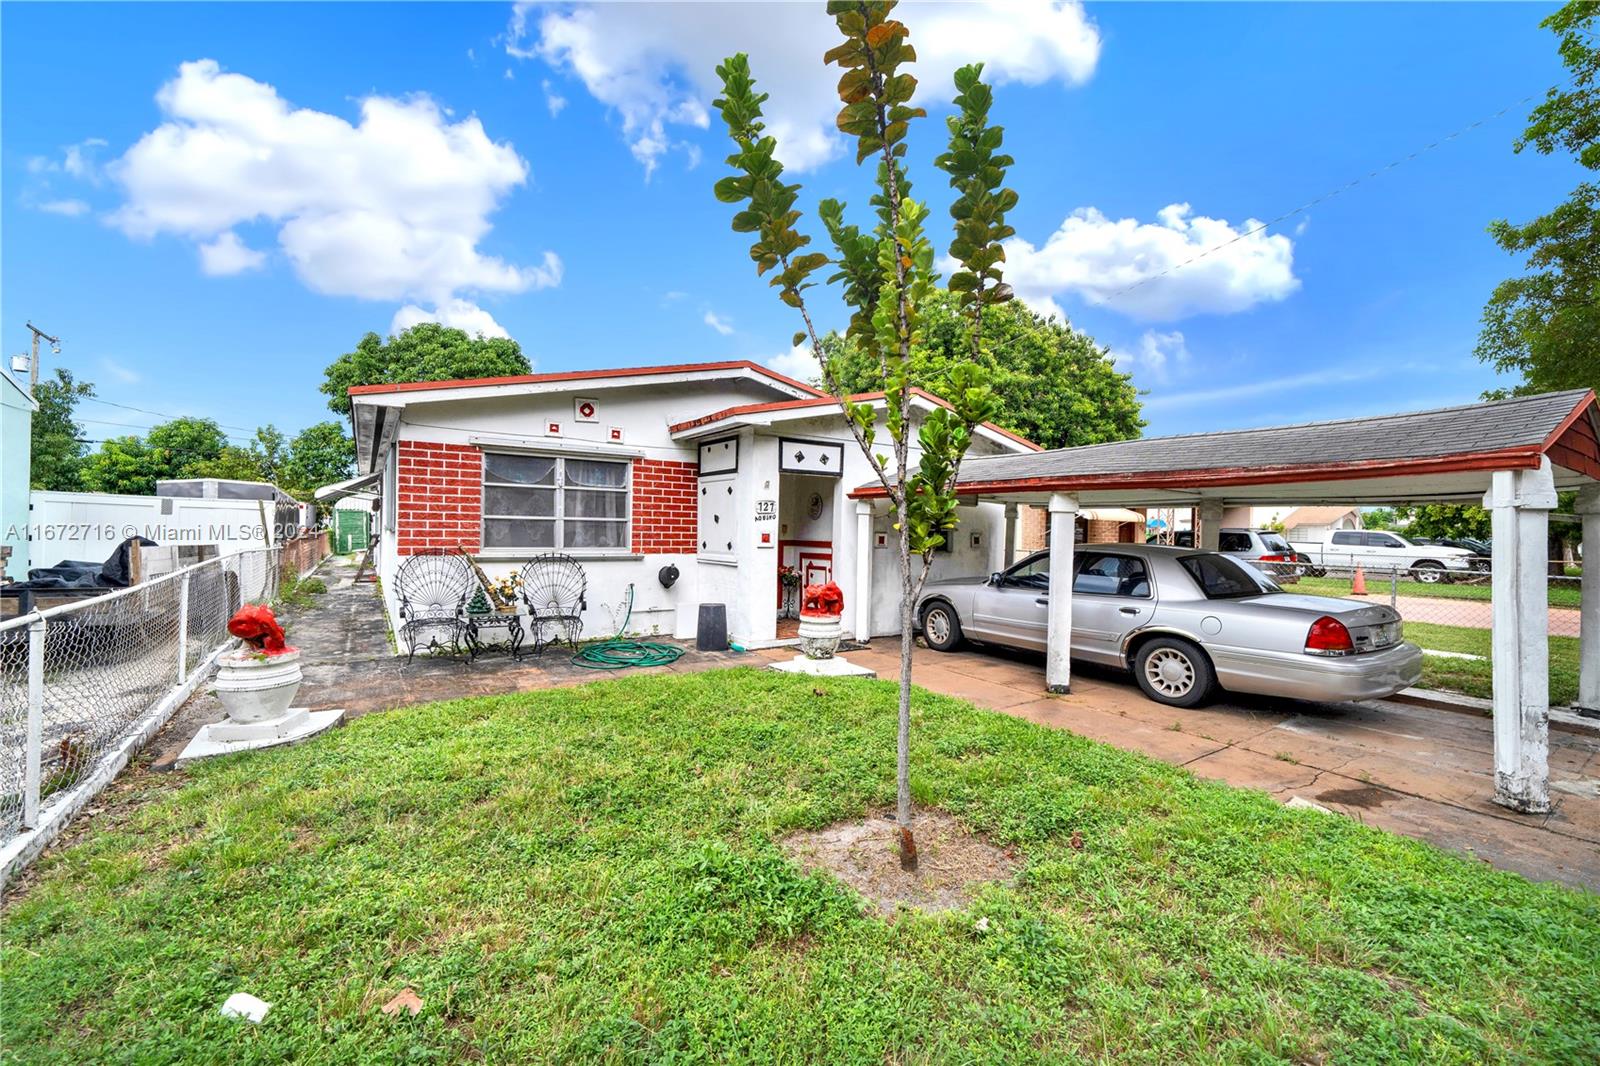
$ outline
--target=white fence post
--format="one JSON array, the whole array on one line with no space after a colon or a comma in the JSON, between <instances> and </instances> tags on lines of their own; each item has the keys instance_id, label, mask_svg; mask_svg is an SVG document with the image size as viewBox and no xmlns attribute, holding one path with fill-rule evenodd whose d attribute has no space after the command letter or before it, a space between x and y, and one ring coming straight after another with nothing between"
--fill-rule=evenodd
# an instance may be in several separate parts
<instances>
[{"instance_id":1,"label":"white fence post","mask_svg":"<svg viewBox=\"0 0 1600 1066\"><path fill-rule=\"evenodd\" d=\"M44 655L47 624L43 618L38 618L29 624L28 699L28 711L26 727L22 826L26 828L37 827L40 802L41 780Z\"/></svg>"},{"instance_id":2,"label":"white fence post","mask_svg":"<svg viewBox=\"0 0 1600 1066\"><path fill-rule=\"evenodd\" d=\"M180 686L186 682L187 675L188 632L190 574L186 572L181 577L179 587L177 657L177 682Z\"/></svg>"},{"instance_id":3,"label":"white fence post","mask_svg":"<svg viewBox=\"0 0 1600 1066\"><path fill-rule=\"evenodd\" d=\"M1391 571L1390 591L1391 595L1391 608L1397 609L1399 571L1399 567L1393 567Z\"/></svg>"}]
</instances>

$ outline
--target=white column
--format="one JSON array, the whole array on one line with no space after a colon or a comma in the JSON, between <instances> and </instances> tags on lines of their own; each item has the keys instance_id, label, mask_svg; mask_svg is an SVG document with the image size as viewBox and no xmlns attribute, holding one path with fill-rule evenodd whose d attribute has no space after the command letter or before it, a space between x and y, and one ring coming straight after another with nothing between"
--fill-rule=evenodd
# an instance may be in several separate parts
<instances>
[{"instance_id":1,"label":"white column","mask_svg":"<svg viewBox=\"0 0 1600 1066\"><path fill-rule=\"evenodd\" d=\"M1214 551L1219 550L1224 500L1202 499L1196 509L1196 518L1200 528L1195 534L1195 546L1203 550Z\"/></svg>"},{"instance_id":2,"label":"white column","mask_svg":"<svg viewBox=\"0 0 1600 1066\"><path fill-rule=\"evenodd\" d=\"M872 562L874 549L873 534L873 504L867 501L857 501L856 508L857 535L856 546L854 604L854 634L857 641L868 641L871 637L872 597Z\"/></svg>"},{"instance_id":3,"label":"white column","mask_svg":"<svg viewBox=\"0 0 1600 1066\"><path fill-rule=\"evenodd\" d=\"M1483 503L1492 513L1492 665L1495 765L1495 802L1520 813L1548 812L1548 627L1547 554L1548 513L1558 503L1548 459L1537 471L1496 471Z\"/></svg>"},{"instance_id":4,"label":"white column","mask_svg":"<svg viewBox=\"0 0 1600 1066\"><path fill-rule=\"evenodd\" d=\"M1050 564L1047 630L1046 688L1052 693L1066 693L1070 691L1070 662L1072 619L1072 588L1075 541L1075 525L1079 504L1075 495L1053 494L1049 502L1050 540Z\"/></svg>"},{"instance_id":5,"label":"white column","mask_svg":"<svg viewBox=\"0 0 1600 1066\"><path fill-rule=\"evenodd\" d=\"M1019 506L1016 502L1009 502L1004 505L1004 534L997 565L992 565L991 570L1000 571L1009 567L1015 560L1017 525Z\"/></svg>"},{"instance_id":6,"label":"white column","mask_svg":"<svg viewBox=\"0 0 1600 1066\"><path fill-rule=\"evenodd\" d=\"M1581 710L1600 714L1600 485L1592 485L1579 490L1574 511L1581 516L1584 553L1580 597L1580 666L1579 693L1575 706Z\"/></svg>"}]
</instances>

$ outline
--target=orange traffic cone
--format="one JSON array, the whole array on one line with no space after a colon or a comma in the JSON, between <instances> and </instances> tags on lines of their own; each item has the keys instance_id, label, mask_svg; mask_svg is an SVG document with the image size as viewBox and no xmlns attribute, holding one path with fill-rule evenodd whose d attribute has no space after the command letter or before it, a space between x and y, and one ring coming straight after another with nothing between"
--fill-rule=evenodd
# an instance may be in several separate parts
<instances>
[{"instance_id":1,"label":"orange traffic cone","mask_svg":"<svg viewBox=\"0 0 1600 1066\"><path fill-rule=\"evenodd\" d=\"M1352 584L1351 595L1356 596L1363 596L1367 595L1366 581L1363 568L1359 564L1355 570Z\"/></svg>"}]
</instances>

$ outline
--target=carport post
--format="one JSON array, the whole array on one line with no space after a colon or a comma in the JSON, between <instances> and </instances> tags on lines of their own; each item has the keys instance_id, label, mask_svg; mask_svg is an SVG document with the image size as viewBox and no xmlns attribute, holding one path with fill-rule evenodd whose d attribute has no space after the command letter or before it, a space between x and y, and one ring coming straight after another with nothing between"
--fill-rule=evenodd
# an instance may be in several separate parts
<instances>
[{"instance_id":1,"label":"carport post","mask_svg":"<svg viewBox=\"0 0 1600 1066\"><path fill-rule=\"evenodd\" d=\"M1012 565L1016 557L1016 540L1019 505L1014 502L1007 502L1004 511L1005 520L1003 554L1001 564L997 569L1005 569Z\"/></svg>"},{"instance_id":2,"label":"carport post","mask_svg":"<svg viewBox=\"0 0 1600 1066\"><path fill-rule=\"evenodd\" d=\"M1049 692L1064 694L1070 692L1070 664L1072 617L1071 593L1073 578L1076 516L1079 510L1079 503L1075 495L1055 494L1049 499L1050 542L1049 592L1047 614L1047 644L1046 687Z\"/></svg>"},{"instance_id":3,"label":"carport post","mask_svg":"<svg viewBox=\"0 0 1600 1066\"><path fill-rule=\"evenodd\" d=\"M873 503L861 499L856 505L857 536L855 568L854 615L855 640L864 642L871 639L872 594L873 518Z\"/></svg>"},{"instance_id":4,"label":"carport post","mask_svg":"<svg viewBox=\"0 0 1600 1066\"><path fill-rule=\"evenodd\" d=\"M1589 485L1578 492L1575 510L1582 520L1581 535L1585 553L1580 582L1580 671L1578 697L1574 707L1592 714L1600 714L1600 485Z\"/></svg>"},{"instance_id":5,"label":"carport post","mask_svg":"<svg viewBox=\"0 0 1600 1066\"><path fill-rule=\"evenodd\" d=\"M1225 501L1213 499L1202 499L1199 503L1196 513L1200 528L1196 535L1196 546L1202 550L1217 551L1220 546L1220 533Z\"/></svg>"},{"instance_id":6,"label":"carport post","mask_svg":"<svg viewBox=\"0 0 1600 1066\"><path fill-rule=\"evenodd\" d=\"M1492 668L1496 803L1522 813L1548 812L1548 599L1547 554L1548 512L1558 504L1550 462L1544 458L1538 470L1496 471L1483 504L1492 514Z\"/></svg>"}]
</instances>

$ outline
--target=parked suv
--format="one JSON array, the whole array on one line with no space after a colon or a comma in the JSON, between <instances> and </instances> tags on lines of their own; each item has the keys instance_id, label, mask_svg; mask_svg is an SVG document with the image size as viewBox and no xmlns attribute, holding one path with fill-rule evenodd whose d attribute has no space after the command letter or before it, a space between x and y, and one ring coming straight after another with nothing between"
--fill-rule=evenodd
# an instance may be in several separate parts
<instances>
[{"instance_id":1,"label":"parked suv","mask_svg":"<svg viewBox=\"0 0 1600 1066\"><path fill-rule=\"evenodd\" d=\"M1220 530L1218 548L1220 552L1249 562L1257 568L1270 574L1281 583L1295 581L1305 570L1310 558L1297 552L1282 534L1273 531L1226 527ZM1174 532L1173 545L1177 547L1194 548L1193 532L1188 530Z\"/></svg>"}]
</instances>

